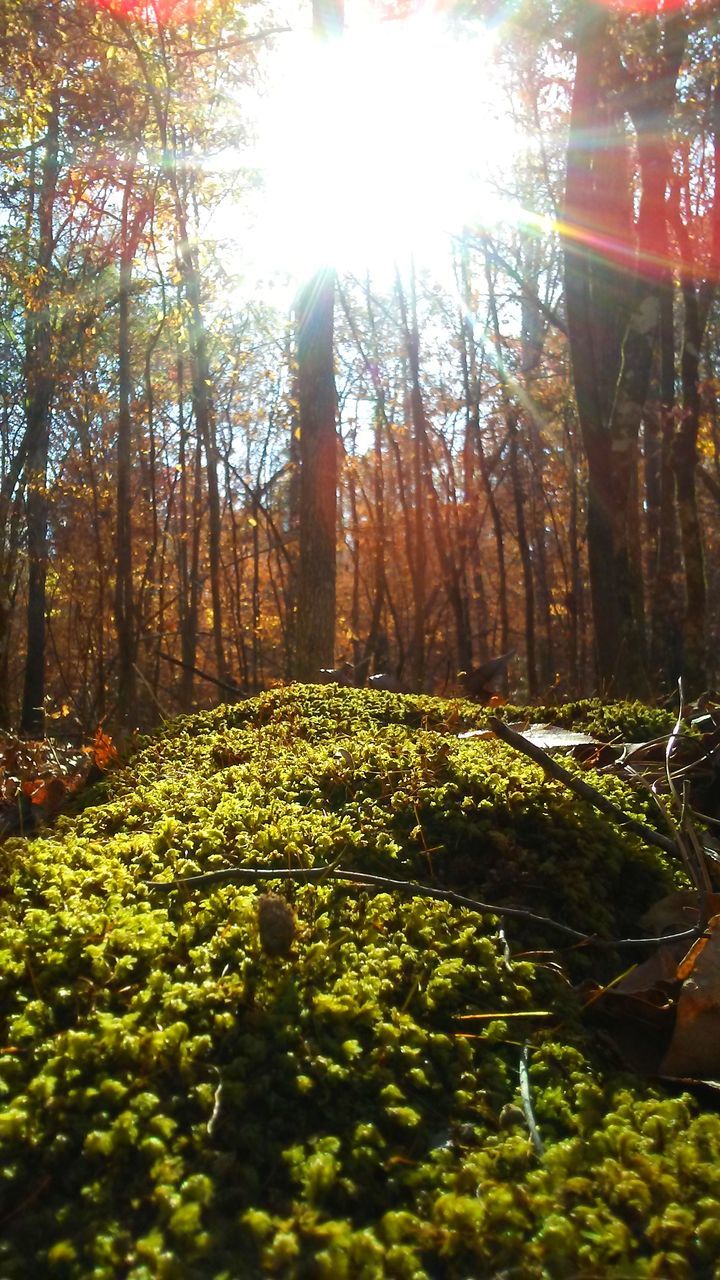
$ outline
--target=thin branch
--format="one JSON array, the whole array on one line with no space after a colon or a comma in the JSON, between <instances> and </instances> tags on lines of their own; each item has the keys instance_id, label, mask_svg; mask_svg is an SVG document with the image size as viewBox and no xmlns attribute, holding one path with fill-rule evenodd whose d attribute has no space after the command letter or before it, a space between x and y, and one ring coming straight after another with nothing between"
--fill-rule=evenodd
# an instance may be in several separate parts
<instances>
[{"instance_id":1,"label":"thin branch","mask_svg":"<svg viewBox=\"0 0 720 1280\"><path fill-rule=\"evenodd\" d=\"M607 816L618 822L628 831L641 837L646 843L651 844L677 858L679 851L675 841L625 813L622 809L583 780L577 778L539 747L495 717L490 717L489 724L496 736L537 763L549 776L567 786L570 790Z\"/></svg>"},{"instance_id":2,"label":"thin branch","mask_svg":"<svg viewBox=\"0 0 720 1280\"><path fill-rule=\"evenodd\" d=\"M528 1067L528 1043L526 1042L522 1049L519 1067L520 1094L522 1108L535 1151L540 1157L544 1152L544 1145L534 1115L530 1087Z\"/></svg>"},{"instance_id":3,"label":"thin branch","mask_svg":"<svg viewBox=\"0 0 720 1280\"><path fill-rule=\"evenodd\" d=\"M158 657L166 662L182 669L191 671L196 675L214 685L231 693L240 699L246 696L240 686L222 680L191 664L186 663L160 650Z\"/></svg>"},{"instance_id":4,"label":"thin branch","mask_svg":"<svg viewBox=\"0 0 720 1280\"><path fill-rule=\"evenodd\" d=\"M681 735L684 713L684 693L682 676L678 680L679 709L677 719L672 733L668 738L665 754L665 769L671 800L679 817L677 844L690 878L698 893L700 924L704 929L708 916L708 900L713 888L702 847L689 815L687 803L687 780L682 781L682 796L678 791L670 762L672 752Z\"/></svg>"},{"instance_id":5,"label":"thin branch","mask_svg":"<svg viewBox=\"0 0 720 1280\"><path fill-rule=\"evenodd\" d=\"M177 58L194 58L260 43L275 36L293 33L293 28L286 26L280 26L242 37L232 38L216 44L207 46L199 46L184 50L177 50Z\"/></svg>"},{"instance_id":6,"label":"thin branch","mask_svg":"<svg viewBox=\"0 0 720 1280\"><path fill-rule=\"evenodd\" d=\"M552 919L523 908L482 902L454 892L419 883L341 869L335 865L308 868L254 868L234 867L168 881L144 881L146 888L167 893L180 887L192 888L211 888L218 885L235 883L250 885L267 880L285 880L294 883L326 882L332 880L343 881L380 892L388 889L408 896L426 897L487 915L523 920L555 929L576 942L602 947L630 946L637 947L697 938L699 929L695 928L663 937L630 939L601 939L594 935L588 935Z\"/></svg>"}]
</instances>

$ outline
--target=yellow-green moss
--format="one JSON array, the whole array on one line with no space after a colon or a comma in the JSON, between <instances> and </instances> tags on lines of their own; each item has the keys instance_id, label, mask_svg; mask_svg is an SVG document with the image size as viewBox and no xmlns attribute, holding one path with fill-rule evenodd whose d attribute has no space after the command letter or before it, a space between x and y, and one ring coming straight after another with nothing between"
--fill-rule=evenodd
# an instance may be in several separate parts
<instances>
[{"instance_id":1,"label":"yellow-green moss","mask_svg":"<svg viewBox=\"0 0 720 1280\"><path fill-rule=\"evenodd\" d=\"M153 893L144 882L239 864L285 867L329 862L402 877L422 876L486 899L528 905L587 931L635 932L637 917L669 885L674 871L501 744L456 737L487 714L465 703L313 687L284 690L177 723L143 750L112 786L110 798L35 842L13 841L0 849L0 1221L0 1275L11 1280L32 1274L53 1277L341 1277L711 1277L720 1252L719 1119L624 1074L581 1030L567 975L547 962L558 935L514 925L512 948L543 946L544 954L509 960L497 921L432 901L352 892L336 884L273 888L293 900L299 931L290 958L269 958L259 943L255 890L228 885L209 892ZM521 1106L518 1064L527 1039L533 1108L546 1150L536 1155ZM616 706L604 713L606 724L631 737L648 734L654 713ZM551 715L598 728L599 703ZM601 783L637 813L645 804L615 780Z\"/></svg>"}]
</instances>

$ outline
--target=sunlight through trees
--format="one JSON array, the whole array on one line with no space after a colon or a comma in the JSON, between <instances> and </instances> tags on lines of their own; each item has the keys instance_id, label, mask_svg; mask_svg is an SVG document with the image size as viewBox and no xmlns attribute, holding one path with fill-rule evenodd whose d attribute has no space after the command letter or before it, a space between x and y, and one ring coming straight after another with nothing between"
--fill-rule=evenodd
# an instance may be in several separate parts
<instances>
[{"instance_id":1,"label":"sunlight through trees","mask_svg":"<svg viewBox=\"0 0 720 1280\"><path fill-rule=\"evenodd\" d=\"M406 688L456 692L460 674L514 648L504 690L520 697L591 692L664 693L682 673L695 691L717 680L720 441L716 379L720 245L720 37L715 7L705 3L514 3L443 7L363 3L270 3L1 0L6 55L2 72L0 522L0 722L32 732L88 732L103 718L129 729L198 705L352 662L360 682L375 672Z\"/></svg>"}]
</instances>

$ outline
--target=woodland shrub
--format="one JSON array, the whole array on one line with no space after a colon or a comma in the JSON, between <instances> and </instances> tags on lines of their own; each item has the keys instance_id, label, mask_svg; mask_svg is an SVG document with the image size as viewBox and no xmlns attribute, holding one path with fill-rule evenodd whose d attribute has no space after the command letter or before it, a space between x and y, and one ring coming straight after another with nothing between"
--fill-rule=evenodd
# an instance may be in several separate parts
<instances>
[{"instance_id":1,"label":"woodland shrub","mask_svg":"<svg viewBox=\"0 0 720 1280\"><path fill-rule=\"evenodd\" d=\"M155 891L147 884L240 864L269 868L333 863L397 877L422 877L493 902L524 904L582 930L616 937L638 932L637 917L677 879L677 871L497 741L456 737L487 716L469 704L335 688L295 687L177 722L145 745L99 803L33 841L12 840L0 848L0 1148L0 1275L197 1280L260 1276L357 1278L484 1277L712 1277L720 1254L720 1117L625 1071L608 1045L584 1030L570 979L589 971L621 972L631 958L567 949L552 931L457 909L444 902L363 891L336 883ZM585 702L547 713L553 720L637 739L669 728L669 717L642 708ZM298 930L289 956L267 955L258 931L258 893L270 888L293 904ZM525 1044L534 1115L545 1149L537 1154L521 1104L519 1067ZM631 812L647 817L647 803L616 780L593 778Z\"/></svg>"}]
</instances>

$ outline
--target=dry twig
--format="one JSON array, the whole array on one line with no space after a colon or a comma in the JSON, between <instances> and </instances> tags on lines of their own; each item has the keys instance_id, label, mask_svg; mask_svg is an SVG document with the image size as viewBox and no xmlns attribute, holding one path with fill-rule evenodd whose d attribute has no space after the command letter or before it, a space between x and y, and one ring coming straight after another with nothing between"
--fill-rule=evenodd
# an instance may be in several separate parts
<instances>
[{"instance_id":1,"label":"dry twig","mask_svg":"<svg viewBox=\"0 0 720 1280\"><path fill-rule=\"evenodd\" d=\"M699 930L695 928L657 938L639 938L605 939L583 933L557 921L524 908L482 902L454 892L419 883L341 869L335 866L320 866L311 868L257 868L235 867L167 881L145 881L146 888L168 893L175 889L211 888L232 883L249 885L274 880L285 880L294 883L315 883L330 880L344 882L377 892L388 890L408 896L419 896L447 902L453 906L465 908L482 914L527 921L556 930L577 943L607 948L620 946L637 947L697 938Z\"/></svg>"},{"instance_id":2,"label":"dry twig","mask_svg":"<svg viewBox=\"0 0 720 1280\"><path fill-rule=\"evenodd\" d=\"M579 797L583 799L599 811L621 824L625 830L641 837L646 843L651 844L676 857L680 852L675 841L625 813L622 809L583 780L576 777L556 761L542 749L495 717L491 717L489 723L496 736L537 763L549 776L565 785Z\"/></svg>"},{"instance_id":3,"label":"dry twig","mask_svg":"<svg viewBox=\"0 0 720 1280\"><path fill-rule=\"evenodd\" d=\"M537 1154L541 1156L544 1152L544 1145L535 1118L533 1111L528 1068L528 1042L525 1042L522 1049L519 1067L520 1095L522 1108L533 1145Z\"/></svg>"}]
</instances>

